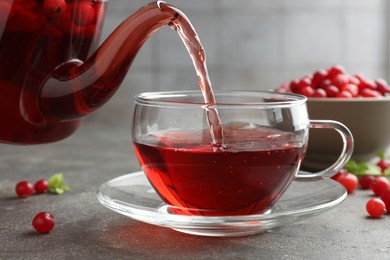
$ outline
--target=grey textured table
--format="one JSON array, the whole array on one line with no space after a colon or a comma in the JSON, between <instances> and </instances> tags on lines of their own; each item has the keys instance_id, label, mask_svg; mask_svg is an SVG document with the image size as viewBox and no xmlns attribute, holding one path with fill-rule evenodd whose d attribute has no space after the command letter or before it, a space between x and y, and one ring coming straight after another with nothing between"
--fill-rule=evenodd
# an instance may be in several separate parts
<instances>
[{"instance_id":1,"label":"grey textured table","mask_svg":"<svg viewBox=\"0 0 390 260\"><path fill-rule=\"evenodd\" d=\"M95 194L97 187L102 183L115 177L140 169L133 153L130 141L130 132L123 128L108 128L85 125L71 137L58 143L35 146L15 146L0 144L0 259L149 259L381 259L390 259L390 215L376 220L366 218L365 203L370 197L370 192L358 191L347 198L345 202L336 208L323 214L296 224L275 229L269 232L245 237L215 238L193 236L139 222L113 212L100 205ZM14 187L17 182L24 179L34 181L40 178L46 178L56 172L63 172L67 183L72 187L72 191L61 195L36 195L24 200L16 198ZM56 225L51 233L44 235L36 234L31 225L31 220L39 211L47 211L55 215Z\"/></svg>"}]
</instances>

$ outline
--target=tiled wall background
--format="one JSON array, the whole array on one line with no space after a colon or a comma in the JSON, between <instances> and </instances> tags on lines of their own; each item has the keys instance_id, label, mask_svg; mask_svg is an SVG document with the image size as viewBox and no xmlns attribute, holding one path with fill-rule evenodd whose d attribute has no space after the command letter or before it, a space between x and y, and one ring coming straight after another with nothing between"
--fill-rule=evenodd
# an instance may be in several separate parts
<instances>
[{"instance_id":1,"label":"tiled wall background","mask_svg":"<svg viewBox=\"0 0 390 260\"><path fill-rule=\"evenodd\" d=\"M323 68L336 64L342 64L352 73L361 72L371 78L389 78L389 1L385 0L228 0L167 0L172 4L179 8L189 17L197 31L206 51L209 70L214 89L251 89L262 90L275 88L282 83L314 71L319 68ZM129 124L132 111L132 95L144 91L198 89L196 76L190 59L180 39L174 31L167 27L155 33L143 47L136 58L123 84L118 92L106 106L86 120L92 122L103 121L113 124ZM106 21L103 33L103 39L107 37L112 30L130 14L150 1L144 0L112 0L108 2Z\"/></svg>"}]
</instances>

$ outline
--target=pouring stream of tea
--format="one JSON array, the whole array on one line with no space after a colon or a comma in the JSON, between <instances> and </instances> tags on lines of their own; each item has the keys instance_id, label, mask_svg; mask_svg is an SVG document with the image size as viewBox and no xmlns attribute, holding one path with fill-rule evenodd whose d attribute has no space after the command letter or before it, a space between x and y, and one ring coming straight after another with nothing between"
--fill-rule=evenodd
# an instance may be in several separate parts
<instances>
[{"instance_id":1,"label":"pouring stream of tea","mask_svg":"<svg viewBox=\"0 0 390 260\"><path fill-rule=\"evenodd\" d=\"M218 148L223 148L223 130L222 123L218 115L218 111L215 107L216 101L207 69L206 60L206 55L203 47L196 32L188 18L179 10L171 6L162 5L158 5L160 9L164 12L164 8L174 9L175 13L175 19L168 25L178 33L190 55L196 71L199 83L206 105L206 113L212 139L213 145Z\"/></svg>"}]
</instances>

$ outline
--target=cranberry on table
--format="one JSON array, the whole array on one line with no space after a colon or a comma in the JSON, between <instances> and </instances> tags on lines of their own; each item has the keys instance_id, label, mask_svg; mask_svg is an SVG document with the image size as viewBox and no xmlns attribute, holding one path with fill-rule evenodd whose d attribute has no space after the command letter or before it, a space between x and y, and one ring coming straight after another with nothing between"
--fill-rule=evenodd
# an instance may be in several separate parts
<instances>
[{"instance_id":1,"label":"cranberry on table","mask_svg":"<svg viewBox=\"0 0 390 260\"><path fill-rule=\"evenodd\" d=\"M380 197L381 199L384 203L386 207L388 214L390 211L390 189L386 189L388 190L383 191Z\"/></svg>"},{"instance_id":2,"label":"cranberry on table","mask_svg":"<svg viewBox=\"0 0 390 260\"><path fill-rule=\"evenodd\" d=\"M345 174L341 174L337 179L338 182L343 185L349 194L354 192L356 189L358 185L358 179L354 174L350 173L343 173Z\"/></svg>"},{"instance_id":3,"label":"cranberry on table","mask_svg":"<svg viewBox=\"0 0 390 260\"><path fill-rule=\"evenodd\" d=\"M343 175L347 173L347 170L344 168L342 169L330 178L336 181L338 181L339 178Z\"/></svg>"},{"instance_id":4,"label":"cranberry on table","mask_svg":"<svg viewBox=\"0 0 390 260\"><path fill-rule=\"evenodd\" d=\"M375 177L371 175L363 175L363 176L359 178L359 182L360 188L365 190L370 189L371 185L375 180Z\"/></svg>"},{"instance_id":5,"label":"cranberry on table","mask_svg":"<svg viewBox=\"0 0 390 260\"><path fill-rule=\"evenodd\" d=\"M382 216L386 211L386 207L385 203L381 200L377 198L373 198L368 201L366 205L366 209L369 215L374 218L378 218Z\"/></svg>"},{"instance_id":6,"label":"cranberry on table","mask_svg":"<svg viewBox=\"0 0 390 260\"><path fill-rule=\"evenodd\" d=\"M45 193L48 190L49 186L48 181L44 179L40 179L42 180L38 180L34 185L34 189L37 194Z\"/></svg>"},{"instance_id":7,"label":"cranberry on table","mask_svg":"<svg viewBox=\"0 0 390 260\"><path fill-rule=\"evenodd\" d=\"M15 188L16 194L21 198L26 198L32 195L34 188L31 182L27 181L22 181L18 183L17 184Z\"/></svg>"},{"instance_id":8,"label":"cranberry on table","mask_svg":"<svg viewBox=\"0 0 390 260\"><path fill-rule=\"evenodd\" d=\"M381 176L377 177L376 177L374 181L372 183L370 187L370 188L376 196L380 196L382 192L383 192L388 189L389 189L389 182L385 177Z\"/></svg>"},{"instance_id":9,"label":"cranberry on table","mask_svg":"<svg viewBox=\"0 0 390 260\"><path fill-rule=\"evenodd\" d=\"M34 218L32 222L32 226L34 227L37 232L42 233L48 233L53 229L55 224L54 220L54 216L46 212L39 212Z\"/></svg>"}]
</instances>

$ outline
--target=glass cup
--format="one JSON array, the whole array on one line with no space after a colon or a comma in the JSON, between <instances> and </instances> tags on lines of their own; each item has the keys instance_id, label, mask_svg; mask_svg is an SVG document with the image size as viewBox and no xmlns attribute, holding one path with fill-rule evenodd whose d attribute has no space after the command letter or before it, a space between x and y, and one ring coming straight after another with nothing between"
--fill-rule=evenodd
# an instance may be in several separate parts
<instances>
[{"instance_id":1,"label":"glass cup","mask_svg":"<svg viewBox=\"0 0 390 260\"><path fill-rule=\"evenodd\" d=\"M132 130L132 135L135 152L145 174L153 187L161 198L168 206L170 212L174 214L209 216L229 216L267 213L286 190L293 180L307 180L331 177L342 168L351 156L353 149L353 138L349 130L340 122L328 120L309 120L306 104L306 97L299 95L257 91L222 91L214 93L217 102L214 106L205 105L201 91L176 91L143 93L136 96ZM338 160L327 169L316 173L305 173L298 171L304 158L307 146L309 128L327 128L336 130L342 136L343 148ZM223 142L219 143L214 140L215 132L220 130ZM219 118L211 118L214 122L210 122L210 112ZM215 127L218 122L222 123L222 128Z\"/></svg>"}]
</instances>

